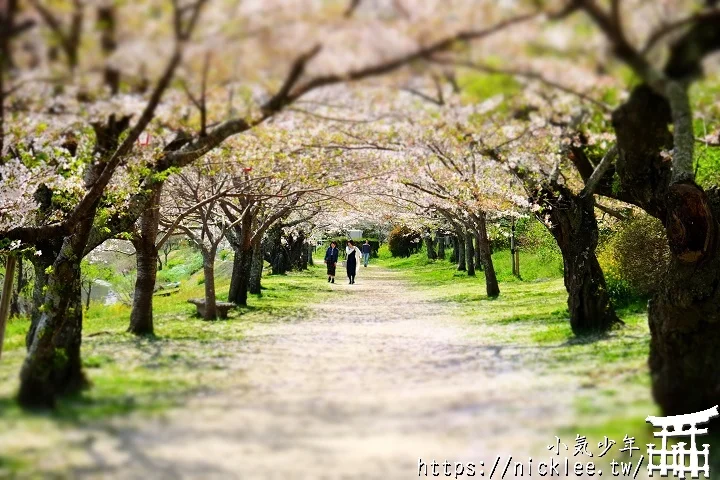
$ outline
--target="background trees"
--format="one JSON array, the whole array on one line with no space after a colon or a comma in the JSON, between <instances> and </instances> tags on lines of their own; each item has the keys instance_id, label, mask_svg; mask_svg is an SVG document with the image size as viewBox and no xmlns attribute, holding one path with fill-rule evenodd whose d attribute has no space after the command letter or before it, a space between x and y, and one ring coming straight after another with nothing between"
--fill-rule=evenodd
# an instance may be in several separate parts
<instances>
[{"instance_id":1,"label":"background trees","mask_svg":"<svg viewBox=\"0 0 720 480\"><path fill-rule=\"evenodd\" d=\"M35 0L24 3L6 1L0 11L0 232L5 250L29 249L34 272L31 322L20 399L26 405L52 405L57 396L85 386L80 357L82 318L82 259L108 239L128 239L135 247L137 276L129 331L138 334L153 334L152 300L160 248L176 228L195 241L204 257L207 316L214 319L213 267L219 244L228 239L235 256L228 300L246 306L248 291L259 292L264 256L279 274L307 258L306 237L321 224L347 224L369 217L391 218L409 229L393 240L421 233L430 260L438 256L446 232L454 233L454 259L469 276L482 269L488 297L499 296L488 223L493 216L533 214L547 226L563 255L570 322L576 334L604 332L619 323L596 251L599 239L598 211L624 219L617 206L630 204L662 222L670 250L668 266L651 302L653 390L667 413L701 409L714 401L720 379L714 371L718 288L717 205L712 164L718 113L714 100L693 93L720 44L717 5L682 0L662 7L637 0L532 2L416 2L408 10L399 2L273 2L153 1L94 6L78 1L51 3ZM698 383L706 384L687 399L682 392Z\"/></svg>"}]
</instances>

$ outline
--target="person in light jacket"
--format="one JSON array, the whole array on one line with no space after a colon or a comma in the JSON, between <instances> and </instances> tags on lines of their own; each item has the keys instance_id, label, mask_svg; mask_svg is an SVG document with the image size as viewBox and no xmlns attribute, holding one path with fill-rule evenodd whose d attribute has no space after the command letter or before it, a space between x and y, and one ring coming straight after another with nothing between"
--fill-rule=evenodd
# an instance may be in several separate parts
<instances>
[{"instance_id":1,"label":"person in light jacket","mask_svg":"<svg viewBox=\"0 0 720 480\"><path fill-rule=\"evenodd\" d=\"M355 284L355 277L359 270L361 255L361 251L357 248L352 240L348 240L346 250L347 255L346 264L347 273L349 280L349 284Z\"/></svg>"}]
</instances>

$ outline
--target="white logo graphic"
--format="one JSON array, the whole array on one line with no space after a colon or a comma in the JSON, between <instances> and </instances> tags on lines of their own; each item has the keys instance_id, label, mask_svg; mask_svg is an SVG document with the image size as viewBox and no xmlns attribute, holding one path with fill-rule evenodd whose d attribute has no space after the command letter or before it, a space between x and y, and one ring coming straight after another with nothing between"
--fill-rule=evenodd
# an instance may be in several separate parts
<instances>
[{"instance_id":1,"label":"white logo graphic","mask_svg":"<svg viewBox=\"0 0 720 480\"><path fill-rule=\"evenodd\" d=\"M685 474L690 474L691 478L699 478L700 472L708 479L710 470L708 459L709 455L709 444L704 444L701 450L697 450L696 437L707 434L707 428L697 429L697 425L706 423L711 419L718 416L718 406L703 411L689 414L663 417L648 416L645 421L656 427L661 427L661 432L654 432L654 437L661 437L661 448L657 451L654 444L647 444L649 461L648 470L650 477L655 472L659 472L659 476L666 477L669 473L678 478L685 478ZM668 451L667 442L668 437L690 437L690 448L686 449L687 442L679 442ZM658 458L658 464L654 463L654 458Z\"/></svg>"}]
</instances>

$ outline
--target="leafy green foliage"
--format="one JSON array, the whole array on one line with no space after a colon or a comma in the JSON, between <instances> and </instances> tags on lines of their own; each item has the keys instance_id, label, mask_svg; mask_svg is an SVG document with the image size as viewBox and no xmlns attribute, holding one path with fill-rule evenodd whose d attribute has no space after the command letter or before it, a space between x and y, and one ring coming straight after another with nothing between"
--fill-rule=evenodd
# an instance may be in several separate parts
<instances>
[{"instance_id":1,"label":"leafy green foliage","mask_svg":"<svg viewBox=\"0 0 720 480\"><path fill-rule=\"evenodd\" d=\"M388 237L388 248L393 257L408 257L419 248L421 237L419 233L404 225L400 225L393 228Z\"/></svg>"},{"instance_id":2,"label":"leafy green foliage","mask_svg":"<svg viewBox=\"0 0 720 480\"><path fill-rule=\"evenodd\" d=\"M616 306L626 306L644 302L659 286L663 274L669 261L670 256L664 228L658 220L644 213L635 213L629 220L618 223L600 247L598 257L604 272L610 296Z\"/></svg>"}]
</instances>

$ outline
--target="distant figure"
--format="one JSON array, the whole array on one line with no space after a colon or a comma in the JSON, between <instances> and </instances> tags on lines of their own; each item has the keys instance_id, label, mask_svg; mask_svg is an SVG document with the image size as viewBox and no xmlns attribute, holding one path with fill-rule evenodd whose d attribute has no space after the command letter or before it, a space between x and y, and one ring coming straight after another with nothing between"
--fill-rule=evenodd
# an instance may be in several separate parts
<instances>
[{"instance_id":1,"label":"distant figure","mask_svg":"<svg viewBox=\"0 0 720 480\"><path fill-rule=\"evenodd\" d=\"M336 266L338 261L339 251L336 245L336 242L332 241L325 254L324 262L326 263L327 267L328 282L335 283Z\"/></svg>"},{"instance_id":2,"label":"distant figure","mask_svg":"<svg viewBox=\"0 0 720 480\"><path fill-rule=\"evenodd\" d=\"M371 245L370 245L368 240L365 240L365 242L362 246L362 255L364 266L365 267L369 266L368 265L371 251Z\"/></svg>"},{"instance_id":3,"label":"distant figure","mask_svg":"<svg viewBox=\"0 0 720 480\"><path fill-rule=\"evenodd\" d=\"M354 244L353 240L349 240L346 248L347 258L346 263L347 273L349 280L350 285L355 283L355 277L357 274L359 269L361 252Z\"/></svg>"}]
</instances>

